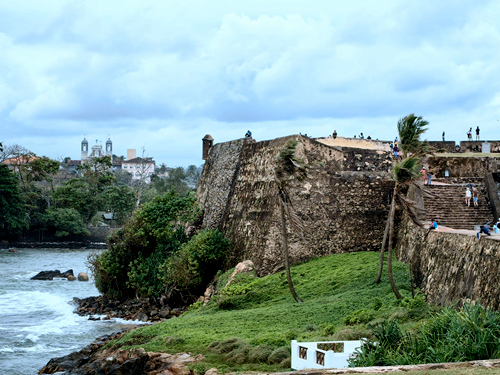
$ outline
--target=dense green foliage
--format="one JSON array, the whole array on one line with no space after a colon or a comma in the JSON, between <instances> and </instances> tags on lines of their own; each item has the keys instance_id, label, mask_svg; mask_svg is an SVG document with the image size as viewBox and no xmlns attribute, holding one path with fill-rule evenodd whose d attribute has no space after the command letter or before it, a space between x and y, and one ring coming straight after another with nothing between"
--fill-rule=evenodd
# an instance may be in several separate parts
<instances>
[{"instance_id":1,"label":"dense green foliage","mask_svg":"<svg viewBox=\"0 0 500 375\"><path fill-rule=\"evenodd\" d=\"M193 293L199 295L213 278L218 270L226 261L227 256L230 249L230 243L219 231L213 230L205 230L197 234L186 243L182 245L181 249L176 253L163 265L164 272L164 281L173 287L180 291Z\"/></svg>"},{"instance_id":2,"label":"dense green foliage","mask_svg":"<svg viewBox=\"0 0 500 375\"><path fill-rule=\"evenodd\" d=\"M237 275L235 283L225 287L232 270L220 275L217 282L217 295L204 307L201 302L194 303L189 312L178 318L138 329L128 333L112 346L139 346L152 351L178 352L187 351L206 355L206 359L197 365L207 368L216 367L221 371L272 371L283 369L288 363L284 358L277 363L285 347L289 357L290 349L290 340L295 339L304 341L327 340L347 340L373 336L366 323L374 324L381 319L394 319L407 328L415 326L417 321L425 318L429 312L428 306L422 303L422 297L412 300L411 295L408 267L398 261L394 265L394 279L405 298L399 302L393 295L387 277L383 277L381 283L376 284L372 277L377 268L378 253L370 252L333 255L309 261L291 268L297 291L305 302L297 305L289 292L285 272L260 278L247 274ZM275 356L269 357L279 348Z\"/></svg>"},{"instance_id":3,"label":"dense green foliage","mask_svg":"<svg viewBox=\"0 0 500 375\"><path fill-rule=\"evenodd\" d=\"M151 202L144 204L126 224L123 228L109 239L107 251L90 258L90 263L98 290L113 298L122 298L134 296L148 296L157 297L163 294L173 299L177 296L196 296L211 280L217 271L224 265L229 248L229 242L217 231L203 231L189 239L184 231L185 224L194 221L199 215L194 194L179 197L173 190L161 196L155 197Z\"/></svg>"},{"instance_id":4,"label":"dense green foliage","mask_svg":"<svg viewBox=\"0 0 500 375\"><path fill-rule=\"evenodd\" d=\"M404 332L395 320L382 321L370 327L374 333L375 339L366 341L361 348L357 357L351 361L351 366L405 365L410 364L456 362L496 358L500 358L500 312L486 309L479 305L467 304L459 310L448 308L434 315L415 332Z\"/></svg>"},{"instance_id":5,"label":"dense green foliage","mask_svg":"<svg viewBox=\"0 0 500 375\"><path fill-rule=\"evenodd\" d=\"M72 208L50 208L46 213L47 228L52 229L57 237L64 237L72 235L85 235L89 233L81 217L77 211Z\"/></svg>"},{"instance_id":6,"label":"dense green foliage","mask_svg":"<svg viewBox=\"0 0 500 375\"><path fill-rule=\"evenodd\" d=\"M185 169L181 167L172 169L168 177L151 176L151 184L147 178L132 182L132 174L125 171L114 171L110 156L91 157L84 163L76 167L76 171L71 169L68 163L72 159L68 157L60 162L44 156L40 157L22 146L15 144L2 146L0 150L0 161L8 160L9 170L14 179L0 189L4 189L2 236L17 239L21 237L43 240L44 238L85 236L90 232L77 229L81 224L98 226L104 223L103 213L111 213L113 219L105 223L116 227L124 224L136 208L171 190L176 190L179 195L184 196L196 188L202 168L192 165ZM71 216L77 221L72 228L68 227L67 219ZM163 164L158 173L167 174L168 168ZM15 179L17 186L13 191L9 186ZM4 199L12 194L18 198ZM5 168L2 179L8 175ZM114 155L116 159L122 160L125 158ZM73 211L65 211L61 209L72 209ZM75 211L80 217L75 216Z\"/></svg>"},{"instance_id":7,"label":"dense green foliage","mask_svg":"<svg viewBox=\"0 0 500 375\"><path fill-rule=\"evenodd\" d=\"M28 226L27 217L25 212L18 181L15 175L4 165L0 165L0 238L5 238L20 232Z\"/></svg>"}]
</instances>

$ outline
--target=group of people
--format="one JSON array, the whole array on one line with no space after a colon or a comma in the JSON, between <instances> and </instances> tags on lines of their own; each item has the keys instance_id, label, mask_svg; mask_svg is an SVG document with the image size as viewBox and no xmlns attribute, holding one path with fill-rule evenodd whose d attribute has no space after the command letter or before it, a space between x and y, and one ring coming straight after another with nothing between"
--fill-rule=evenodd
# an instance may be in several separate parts
<instances>
[{"instance_id":1,"label":"group of people","mask_svg":"<svg viewBox=\"0 0 500 375\"><path fill-rule=\"evenodd\" d=\"M495 233L499 233L500 231L499 226L500 228L500 218L499 218L492 228L490 222L488 222L483 226L480 227L480 231L476 234L476 238L477 237L479 241L482 233L487 234L485 235L491 236L491 232L493 231Z\"/></svg>"},{"instance_id":2,"label":"group of people","mask_svg":"<svg viewBox=\"0 0 500 375\"><path fill-rule=\"evenodd\" d=\"M478 125L476 129L475 128L476 137L476 141L479 141L480 139L480 135L479 137L480 131L480 129ZM472 141L472 127L470 127L469 132L468 130L467 135L468 141Z\"/></svg>"},{"instance_id":3,"label":"group of people","mask_svg":"<svg viewBox=\"0 0 500 375\"><path fill-rule=\"evenodd\" d=\"M470 203L472 197L473 200L473 205L474 207L478 207L478 198L479 192L477 188L475 187L470 183L469 183L466 188L465 197L465 201L468 207L470 207Z\"/></svg>"},{"instance_id":4,"label":"group of people","mask_svg":"<svg viewBox=\"0 0 500 375\"><path fill-rule=\"evenodd\" d=\"M482 232L483 233L489 236L493 235L492 234L491 232L496 233L500 233L500 217L495 224L491 228L491 224L492 223L488 222L484 225L480 227L480 231L476 234L477 239L480 240ZM438 226L437 221L437 219L433 219L424 236L426 237L432 229L433 230L437 230Z\"/></svg>"}]
</instances>

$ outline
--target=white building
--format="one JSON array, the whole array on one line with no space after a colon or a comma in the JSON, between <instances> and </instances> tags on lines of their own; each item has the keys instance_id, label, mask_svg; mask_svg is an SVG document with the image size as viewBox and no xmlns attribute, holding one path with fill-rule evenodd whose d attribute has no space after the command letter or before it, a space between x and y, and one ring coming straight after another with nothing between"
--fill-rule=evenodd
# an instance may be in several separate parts
<instances>
[{"instance_id":1,"label":"white building","mask_svg":"<svg viewBox=\"0 0 500 375\"><path fill-rule=\"evenodd\" d=\"M126 160L122 162L122 170L128 172L132 174L132 181L140 180L142 179L147 182L151 182L151 175L155 173L155 161L151 158L145 158L137 157L130 160Z\"/></svg>"}]
</instances>

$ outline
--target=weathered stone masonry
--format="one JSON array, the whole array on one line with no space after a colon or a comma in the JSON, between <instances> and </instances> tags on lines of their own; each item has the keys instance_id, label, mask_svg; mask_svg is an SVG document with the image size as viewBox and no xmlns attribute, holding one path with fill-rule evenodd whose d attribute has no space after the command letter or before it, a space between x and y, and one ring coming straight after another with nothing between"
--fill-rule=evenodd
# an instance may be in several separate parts
<instances>
[{"instance_id":1,"label":"weathered stone masonry","mask_svg":"<svg viewBox=\"0 0 500 375\"><path fill-rule=\"evenodd\" d=\"M296 152L298 156L311 165L308 179L301 183L295 182L290 190L293 206L304 222L306 229L305 241L301 241L291 227L287 228L290 238L290 252L292 263L302 262L317 256L360 250L378 250L382 237L389 204L389 193L393 185L388 172L393 163L389 152L355 149L340 149L324 145L306 137L292 136L257 143L248 139L244 139L216 145L211 148L198 191L198 195L204 214L203 223L204 227L220 229L233 243L233 262L244 259L252 259L261 275L276 271L282 265L281 250L281 234L278 202L276 198L277 187L274 176L274 162L281 149L290 138L300 141Z\"/></svg>"},{"instance_id":2,"label":"weathered stone masonry","mask_svg":"<svg viewBox=\"0 0 500 375\"><path fill-rule=\"evenodd\" d=\"M425 230L419 228L406 218L400 225L397 246L398 259L411 265L415 275L416 282L424 291L429 302L442 305L468 300L481 303L497 310L500 308L500 242L486 238L479 241L473 236L442 232L431 232L428 237L424 238Z\"/></svg>"}]
</instances>

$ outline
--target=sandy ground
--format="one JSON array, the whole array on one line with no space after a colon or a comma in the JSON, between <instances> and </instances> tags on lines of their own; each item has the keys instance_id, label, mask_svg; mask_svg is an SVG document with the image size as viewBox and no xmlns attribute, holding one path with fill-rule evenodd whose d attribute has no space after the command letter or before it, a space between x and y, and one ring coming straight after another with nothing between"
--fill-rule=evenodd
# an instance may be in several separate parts
<instances>
[{"instance_id":1,"label":"sandy ground","mask_svg":"<svg viewBox=\"0 0 500 375\"><path fill-rule=\"evenodd\" d=\"M326 145L330 146L345 147L366 149L375 150L386 151L390 151L389 143L375 140L370 140L354 138L350 138L338 137L335 140L331 137L327 137L323 138L316 138L315 140Z\"/></svg>"}]
</instances>

